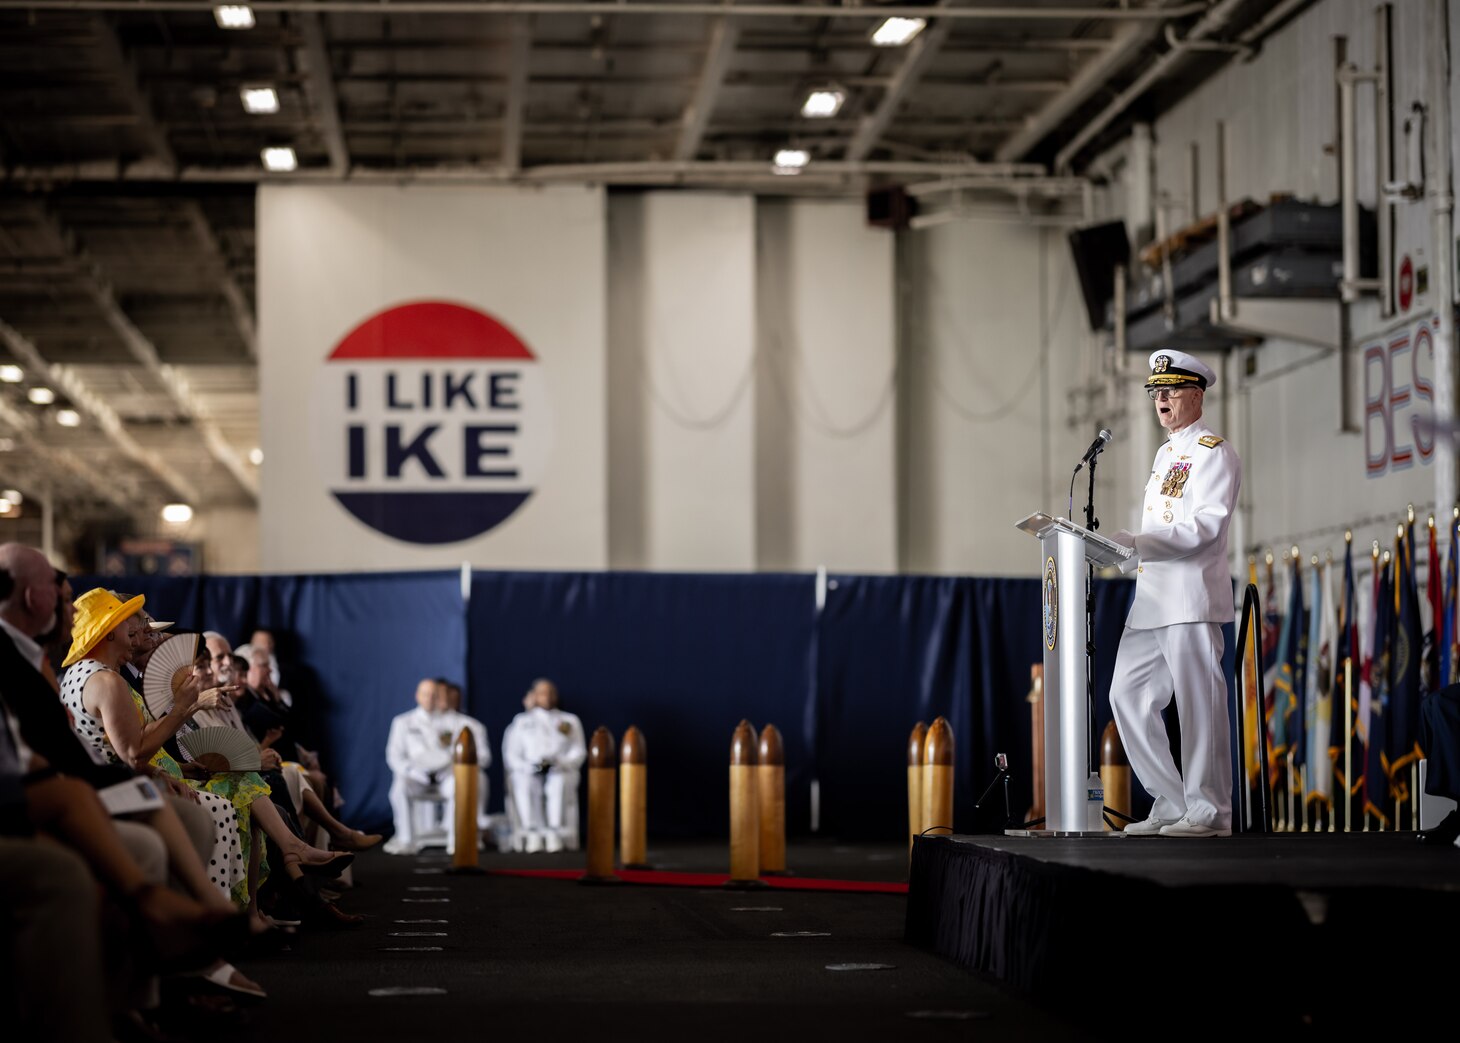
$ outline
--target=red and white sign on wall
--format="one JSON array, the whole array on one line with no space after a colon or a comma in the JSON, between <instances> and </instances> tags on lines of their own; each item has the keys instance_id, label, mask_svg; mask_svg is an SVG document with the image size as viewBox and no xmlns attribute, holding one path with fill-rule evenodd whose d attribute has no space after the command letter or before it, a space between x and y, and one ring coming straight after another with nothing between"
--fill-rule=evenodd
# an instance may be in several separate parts
<instances>
[{"instance_id":1,"label":"red and white sign on wall","mask_svg":"<svg viewBox=\"0 0 1460 1043\"><path fill-rule=\"evenodd\" d=\"M1377 478L1431 462L1434 451L1433 434L1421 426L1420 419L1433 413L1434 334L1439 320L1430 314L1398 330L1363 344L1361 357L1364 403L1363 426L1367 478Z\"/></svg>"}]
</instances>

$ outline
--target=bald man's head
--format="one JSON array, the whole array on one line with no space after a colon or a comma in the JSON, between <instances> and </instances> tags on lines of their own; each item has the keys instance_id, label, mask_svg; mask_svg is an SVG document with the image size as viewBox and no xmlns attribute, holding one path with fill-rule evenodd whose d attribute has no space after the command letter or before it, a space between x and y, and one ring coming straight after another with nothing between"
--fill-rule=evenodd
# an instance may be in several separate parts
<instances>
[{"instance_id":1,"label":"bald man's head","mask_svg":"<svg viewBox=\"0 0 1460 1043\"><path fill-rule=\"evenodd\" d=\"M13 584L10 594L0 605L0 615L28 636L35 637L50 631L56 625L59 594L56 571L39 550L17 543L0 544L0 568L9 573Z\"/></svg>"}]
</instances>

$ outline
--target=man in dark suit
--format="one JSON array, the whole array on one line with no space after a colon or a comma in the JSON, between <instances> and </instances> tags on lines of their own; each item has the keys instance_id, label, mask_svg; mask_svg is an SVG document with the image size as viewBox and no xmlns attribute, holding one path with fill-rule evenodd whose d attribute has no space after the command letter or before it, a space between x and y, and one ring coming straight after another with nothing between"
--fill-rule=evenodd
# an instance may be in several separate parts
<instances>
[{"instance_id":1,"label":"man in dark suit","mask_svg":"<svg viewBox=\"0 0 1460 1043\"><path fill-rule=\"evenodd\" d=\"M72 729L67 711L59 697L41 639L54 635L67 646L73 612L70 596L62 596L69 583L36 549L14 543L0 544L0 571L10 583L8 592L0 582L0 699L16 719L25 744L42 755L56 771L81 779L99 790L133 777L137 773L122 765L96 763ZM164 806L153 814L150 822L172 844L185 833L187 842L205 863L215 838L211 819L187 787L161 774L152 777L165 798Z\"/></svg>"}]
</instances>

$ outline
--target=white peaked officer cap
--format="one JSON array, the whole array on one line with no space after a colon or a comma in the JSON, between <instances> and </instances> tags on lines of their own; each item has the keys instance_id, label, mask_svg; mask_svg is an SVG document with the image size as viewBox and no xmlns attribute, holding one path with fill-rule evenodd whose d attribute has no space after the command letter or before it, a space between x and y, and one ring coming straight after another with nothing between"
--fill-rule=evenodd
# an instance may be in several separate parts
<instances>
[{"instance_id":1,"label":"white peaked officer cap","mask_svg":"<svg viewBox=\"0 0 1460 1043\"><path fill-rule=\"evenodd\" d=\"M1150 355L1151 374L1144 386L1148 389L1166 387L1172 389L1190 386L1206 389L1213 387L1217 380L1215 372L1205 363L1188 353L1173 349L1159 349Z\"/></svg>"}]
</instances>

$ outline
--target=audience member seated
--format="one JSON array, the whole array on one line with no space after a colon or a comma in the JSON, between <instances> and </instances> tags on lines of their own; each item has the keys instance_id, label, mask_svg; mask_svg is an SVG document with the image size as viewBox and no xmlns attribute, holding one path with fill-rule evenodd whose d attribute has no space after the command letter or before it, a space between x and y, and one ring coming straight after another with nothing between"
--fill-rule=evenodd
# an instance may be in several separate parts
<instances>
[{"instance_id":1,"label":"audience member seated","mask_svg":"<svg viewBox=\"0 0 1460 1043\"><path fill-rule=\"evenodd\" d=\"M531 852L545 849L551 852L577 847L577 814L565 815L565 807L575 807L579 773L586 756L586 743L579 718L558 708L558 691L553 682L539 678L523 699L524 711L516 716L504 732L502 752L508 783L508 793L522 836L522 849Z\"/></svg>"},{"instance_id":2,"label":"audience member seated","mask_svg":"<svg viewBox=\"0 0 1460 1043\"><path fill-rule=\"evenodd\" d=\"M198 672L177 692L174 705L161 720L153 720L140 694L128 686L116 669L131 656L142 625L136 614L145 600L140 596L123 603L101 588L79 597L73 641L61 682L61 698L70 709L77 734L108 761L119 761L133 767L151 763L175 777L229 800L237 820L236 837L241 847L235 861L217 867L232 877L242 871L243 887L230 880L234 901L249 906L269 869L251 840L254 821L282 852L287 875L297 878L307 871L337 873L347 866L352 856L331 854L306 844L288 828L269 799L270 789L255 772L211 773L190 761L187 771L162 748L163 741L173 735L201 709L215 709L231 692L227 687L200 689ZM200 665L207 667L207 656L201 656Z\"/></svg>"}]
</instances>

